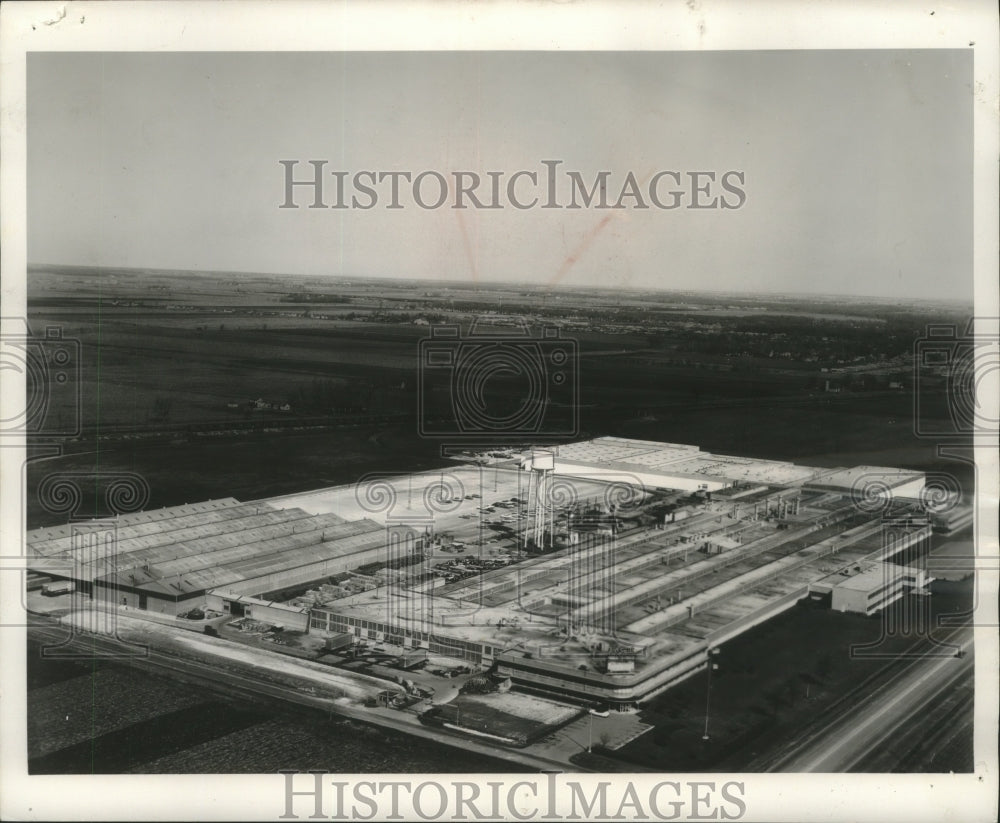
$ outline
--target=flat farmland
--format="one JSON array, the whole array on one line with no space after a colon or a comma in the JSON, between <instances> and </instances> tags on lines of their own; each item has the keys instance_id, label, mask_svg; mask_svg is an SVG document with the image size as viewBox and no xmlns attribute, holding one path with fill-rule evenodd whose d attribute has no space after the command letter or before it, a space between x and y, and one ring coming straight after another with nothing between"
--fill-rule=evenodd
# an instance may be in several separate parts
<instances>
[{"instance_id":1,"label":"flat farmland","mask_svg":"<svg viewBox=\"0 0 1000 823\"><path fill-rule=\"evenodd\" d=\"M391 426L352 426L301 431L258 431L214 436L182 435L165 439L116 439L105 442L84 441L66 444L62 456L32 461L27 468L27 528L66 522L65 514L47 511L39 497L39 486L49 474L81 472L110 476L118 472L134 472L143 476L151 489L147 509L231 496L245 501L353 482L369 472L397 472L401 463L416 470L449 464L440 457L437 445L412 437L412 430ZM85 502L82 515L107 516L100 501Z\"/></svg>"},{"instance_id":2,"label":"flat farmland","mask_svg":"<svg viewBox=\"0 0 1000 823\"><path fill-rule=\"evenodd\" d=\"M866 464L951 472L971 489L972 467L937 455L936 443L914 434L913 392L872 390L825 393L819 363L744 354L733 360L698 348L715 334L741 332L741 316L711 316L711 325L689 333L698 309L720 308L718 297L618 294L597 289L560 293L557 306L548 292L528 287L350 280L256 275L46 267L30 272L29 318L36 335L52 324L80 343L79 406L74 392L51 392L47 421L63 430L79 419L81 437L56 441L62 454L28 464L28 524L59 521L41 508L34 490L49 472L138 472L150 483L150 505L161 506L230 495L249 500L351 482L371 471L403 472L455 465L441 456L442 441L420 436L418 349L432 322L460 323L464 329L483 312L496 315L501 304L522 315L536 338L543 326L565 322L558 336L574 340L581 357L571 376L580 390L577 439L608 435L694 444L718 453L791 460L818 466ZM805 334L853 345L859 316L872 316L872 305L779 306L831 318L809 317ZM434 380L432 413L451 404L448 370ZM658 341L643 324L669 324L676 313L684 333ZM519 384L501 377L495 392L509 400ZM948 420L944 397L922 413ZM546 444L559 441L543 428L524 440ZM250 403L259 399L289 410L251 410ZM873 350L891 349L889 334L874 341ZM924 315L914 315L913 336L919 335ZM755 304L751 298L726 298L726 304ZM780 345L795 349L795 337L789 332Z\"/></svg>"},{"instance_id":3,"label":"flat farmland","mask_svg":"<svg viewBox=\"0 0 1000 823\"><path fill-rule=\"evenodd\" d=\"M83 322L79 316L68 318L43 314L32 320L36 328L62 324L65 338L80 340L80 416L85 428L96 430L164 424L225 421L249 414L247 403L258 399L291 406L290 416L324 415L335 409L390 408L415 410L415 392L400 386L415 387L416 338L369 334L351 329L332 329L327 331L268 328L222 329L202 323L190 328L162 325L162 317L143 322L102 317ZM49 413L63 415L73 413L67 399ZM234 411L227 407L231 402L241 407Z\"/></svg>"}]
</instances>

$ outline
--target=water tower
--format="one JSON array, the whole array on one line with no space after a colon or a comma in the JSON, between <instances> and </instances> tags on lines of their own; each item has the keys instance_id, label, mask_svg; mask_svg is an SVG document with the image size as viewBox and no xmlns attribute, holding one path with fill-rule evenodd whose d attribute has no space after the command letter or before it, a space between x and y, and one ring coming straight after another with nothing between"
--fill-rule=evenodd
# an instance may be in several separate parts
<instances>
[{"instance_id":1,"label":"water tower","mask_svg":"<svg viewBox=\"0 0 1000 823\"><path fill-rule=\"evenodd\" d=\"M551 482L554 471L555 453L549 450L532 450L530 455L522 459L520 468L531 472L528 496L528 507L532 514L532 523L529 535L539 549L554 545L554 509L551 498Z\"/></svg>"}]
</instances>

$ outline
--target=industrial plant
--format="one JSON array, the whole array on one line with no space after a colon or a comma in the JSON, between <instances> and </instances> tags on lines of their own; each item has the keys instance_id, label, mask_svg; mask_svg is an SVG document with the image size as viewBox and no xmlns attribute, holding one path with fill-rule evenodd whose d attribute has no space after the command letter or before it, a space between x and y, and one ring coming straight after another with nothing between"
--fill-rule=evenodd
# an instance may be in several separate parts
<instances>
[{"instance_id":1,"label":"industrial plant","mask_svg":"<svg viewBox=\"0 0 1000 823\"><path fill-rule=\"evenodd\" d=\"M816 468L787 462L711 454L691 445L603 437L567 445L463 452L446 468L421 473L365 477L356 484L248 502L229 498L37 529L27 533L31 587L73 598L77 608L143 617L209 633L240 619L312 638L327 653L355 654L373 648L396 655L404 667L435 657L493 676L519 691L628 711L705 667L714 648L804 600L818 608L871 615L907 595L929 596L925 556L935 524L927 509L924 474L885 467Z\"/></svg>"}]
</instances>

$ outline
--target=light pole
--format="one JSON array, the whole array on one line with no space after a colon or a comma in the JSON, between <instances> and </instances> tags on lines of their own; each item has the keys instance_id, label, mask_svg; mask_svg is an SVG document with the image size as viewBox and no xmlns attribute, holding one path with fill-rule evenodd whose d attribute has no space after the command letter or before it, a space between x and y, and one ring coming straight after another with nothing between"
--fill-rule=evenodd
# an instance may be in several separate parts
<instances>
[{"instance_id":1,"label":"light pole","mask_svg":"<svg viewBox=\"0 0 1000 823\"><path fill-rule=\"evenodd\" d=\"M706 698L705 718L704 729L702 737L704 741L710 740L709 731L709 723L710 697L712 676L712 672L718 665L712 662L712 658L719 653L720 648L709 648L707 655L707 663L706 667L707 673Z\"/></svg>"},{"instance_id":2,"label":"light pole","mask_svg":"<svg viewBox=\"0 0 1000 823\"><path fill-rule=\"evenodd\" d=\"M604 717L608 716L608 711L598 712L593 708L588 708L589 724L588 743L587 752L592 753L593 731L593 719L595 716Z\"/></svg>"}]
</instances>

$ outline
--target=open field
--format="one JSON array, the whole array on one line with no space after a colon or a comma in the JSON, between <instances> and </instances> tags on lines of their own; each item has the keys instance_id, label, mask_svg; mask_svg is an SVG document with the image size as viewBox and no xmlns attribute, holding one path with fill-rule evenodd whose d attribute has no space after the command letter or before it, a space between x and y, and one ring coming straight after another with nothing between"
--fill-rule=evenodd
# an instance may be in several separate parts
<instances>
[{"instance_id":1,"label":"open field","mask_svg":"<svg viewBox=\"0 0 1000 823\"><path fill-rule=\"evenodd\" d=\"M50 472L136 472L148 480L152 507L226 495L252 499L352 482L367 472L417 470L449 465L440 455L440 441L420 436L422 421L447 411L451 400L448 372L429 380L426 403L419 405L419 346L434 321L467 325L481 312L516 311L536 336L544 325L560 325L560 338L573 340L580 355L571 376L580 390L577 439L607 434L694 444L718 453L788 459L816 465L875 464L953 473L965 484L971 483L971 466L937 456L936 443L914 435L913 373L906 358L928 321L962 321L961 306L900 306L840 300L613 293L602 290L566 291L554 302L543 289L496 286L480 292L454 284L342 281L255 275L206 276L190 273L41 267L29 277L29 319L36 335L52 325L79 342L79 409L72 391L51 392L46 424L61 430L80 422L80 437L57 439L62 455L28 464L28 527L58 522L60 515L43 510L34 491ZM544 443L568 439L566 429L545 418L527 440ZM521 380L501 375L491 389L496 396L521 397ZM948 420L943 394L920 412L936 420ZM858 357L877 373L853 376L844 370ZM887 389L889 378L903 382L904 389ZM349 301L325 303L324 293ZM828 379L843 391L824 391Z\"/></svg>"},{"instance_id":2,"label":"open field","mask_svg":"<svg viewBox=\"0 0 1000 823\"><path fill-rule=\"evenodd\" d=\"M45 511L37 496L38 485L50 472L138 472L150 485L150 508L233 495L239 499L255 499L354 482L370 472L397 474L403 469L418 471L455 465L440 455L439 443L416 436L414 422L309 427L213 434L184 432L145 437L87 438L63 444L63 456L31 462L28 466L28 528L60 522L60 515ZM622 420L611 415L603 416L606 428L586 428L582 436L612 435L694 443L717 453L785 459L816 466L881 465L954 474L965 489L971 493L973 470L967 463L938 456L935 442L916 438L908 424L905 397L891 410L859 398L829 406L775 407L764 404L730 408L681 410L654 422ZM99 504L91 503L96 517L104 513Z\"/></svg>"},{"instance_id":3,"label":"open field","mask_svg":"<svg viewBox=\"0 0 1000 823\"><path fill-rule=\"evenodd\" d=\"M85 657L64 661L42 657L39 643L28 641L29 769L32 774L136 773L141 774L224 773L262 774L288 769L353 773L408 772L518 772L527 767L464 749L459 756L452 746L355 721L335 714L229 693L222 684L168 679L137 666Z\"/></svg>"}]
</instances>

